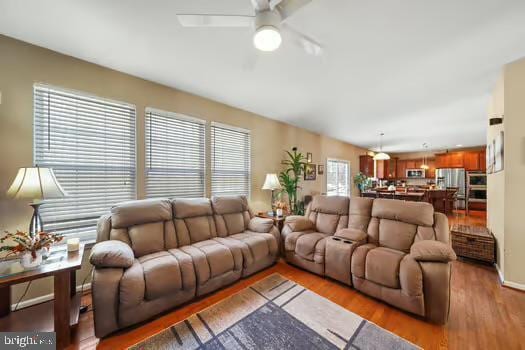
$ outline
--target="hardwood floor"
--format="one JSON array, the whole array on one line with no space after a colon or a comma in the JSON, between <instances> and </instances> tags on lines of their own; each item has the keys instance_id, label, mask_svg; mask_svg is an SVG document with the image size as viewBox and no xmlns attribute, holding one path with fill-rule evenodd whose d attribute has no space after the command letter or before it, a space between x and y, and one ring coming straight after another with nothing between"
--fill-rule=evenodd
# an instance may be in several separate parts
<instances>
[{"instance_id":1,"label":"hardwood floor","mask_svg":"<svg viewBox=\"0 0 525 350\"><path fill-rule=\"evenodd\" d=\"M495 269L491 266L459 261L453 262L452 287L452 297L450 319L446 326L440 326L428 323L416 317L385 304L334 281L320 277L292 266L280 261L276 265L249 278L237 282L231 286L173 311L154 320L99 341L94 335L92 310L82 315L79 326L74 338L75 344L71 349L92 349L121 349L132 345L243 289L261 279L273 273L278 273L298 283L388 330L426 349L525 349L525 293L501 286ZM458 222L474 225L485 225L484 212L475 213L466 218L460 211L457 216L449 218L451 223ZM84 303L90 303L90 294L84 297Z\"/></svg>"}]
</instances>

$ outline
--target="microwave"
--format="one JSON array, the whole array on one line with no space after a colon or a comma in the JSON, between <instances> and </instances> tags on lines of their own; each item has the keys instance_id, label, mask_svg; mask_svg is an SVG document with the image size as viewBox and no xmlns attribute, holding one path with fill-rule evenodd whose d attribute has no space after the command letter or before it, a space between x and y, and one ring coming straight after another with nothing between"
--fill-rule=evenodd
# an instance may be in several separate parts
<instances>
[{"instance_id":1,"label":"microwave","mask_svg":"<svg viewBox=\"0 0 525 350\"><path fill-rule=\"evenodd\" d=\"M407 169L406 172L406 178L425 178L425 170L423 169Z\"/></svg>"}]
</instances>

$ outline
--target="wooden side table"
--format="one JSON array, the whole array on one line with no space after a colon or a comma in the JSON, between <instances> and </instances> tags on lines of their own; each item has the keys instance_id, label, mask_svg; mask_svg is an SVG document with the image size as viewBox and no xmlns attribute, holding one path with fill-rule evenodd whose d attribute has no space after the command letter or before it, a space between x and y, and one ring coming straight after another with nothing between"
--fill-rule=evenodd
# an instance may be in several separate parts
<instances>
[{"instance_id":1,"label":"wooden side table","mask_svg":"<svg viewBox=\"0 0 525 350\"><path fill-rule=\"evenodd\" d=\"M79 251L69 253L64 249L53 251L48 258L42 265L35 269L18 272L0 274L0 331L7 332L34 331L56 331L57 349L63 349L71 343L71 329L78 325L81 295L76 293L76 270L81 268L84 248L81 244ZM54 276L54 300L28 307L11 313L11 285L22 283L49 276ZM2 262L2 264L16 264L16 260L9 262Z\"/></svg>"}]
</instances>

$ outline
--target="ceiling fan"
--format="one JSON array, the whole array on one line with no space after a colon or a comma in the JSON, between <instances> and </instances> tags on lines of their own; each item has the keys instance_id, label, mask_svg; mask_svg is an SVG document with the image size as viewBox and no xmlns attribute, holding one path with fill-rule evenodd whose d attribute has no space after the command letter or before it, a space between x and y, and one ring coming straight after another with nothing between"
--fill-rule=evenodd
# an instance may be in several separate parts
<instances>
[{"instance_id":1,"label":"ceiling fan","mask_svg":"<svg viewBox=\"0 0 525 350\"><path fill-rule=\"evenodd\" d=\"M255 47L262 51L274 51L278 49L282 41L282 34L288 37L301 46L307 54L318 56L322 54L323 48L318 42L294 29L284 22L284 21L313 0L250 0L255 10L255 15L239 15L187 14L176 14L181 25L187 27L254 27L253 43Z\"/></svg>"}]
</instances>

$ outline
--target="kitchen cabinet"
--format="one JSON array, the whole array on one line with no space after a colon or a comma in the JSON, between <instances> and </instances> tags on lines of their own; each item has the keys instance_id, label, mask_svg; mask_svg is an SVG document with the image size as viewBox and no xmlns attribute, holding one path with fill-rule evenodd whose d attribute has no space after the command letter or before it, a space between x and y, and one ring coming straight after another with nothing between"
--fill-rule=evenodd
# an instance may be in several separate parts
<instances>
[{"instance_id":1,"label":"kitchen cabinet","mask_svg":"<svg viewBox=\"0 0 525 350\"><path fill-rule=\"evenodd\" d=\"M483 148L480 152L480 166L479 170L483 172L486 172L486 150L484 149Z\"/></svg>"},{"instance_id":2,"label":"kitchen cabinet","mask_svg":"<svg viewBox=\"0 0 525 350\"><path fill-rule=\"evenodd\" d=\"M437 154L435 160L435 164L436 168L448 168L448 154Z\"/></svg>"},{"instance_id":3,"label":"kitchen cabinet","mask_svg":"<svg viewBox=\"0 0 525 350\"><path fill-rule=\"evenodd\" d=\"M463 168L464 166L464 152L454 152L448 154L448 164L450 168Z\"/></svg>"},{"instance_id":4,"label":"kitchen cabinet","mask_svg":"<svg viewBox=\"0 0 525 350\"><path fill-rule=\"evenodd\" d=\"M376 161L376 175L378 179L395 179L396 177L397 171L396 166L397 168L397 158L392 158L389 160L380 160Z\"/></svg>"},{"instance_id":5,"label":"kitchen cabinet","mask_svg":"<svg viewBox=\"0 0 525 350\"><path fill-rule=\"evenodd\" d=\"M426 162L429 168L430 169L427 169L425 173L425 177L429 179L434 179L435 177L435 172L436 168L435 161L434 159L427 159L427 162Z\"/></svg>"},{"instance_id":6,"label":"kitchen cabinet","mask_svg":"<svg viewBox=\"0 0 525 350\"><path fill-rule=\"evenodd\" d=\"M470 171L476 171L481 169L480 156L480 152L466 152L464 155L464 166L465 170Z\"/></svg>"},{"instance_id":7,"label":"kitchen cabinet","mask_svg":"<svg viewBox=\"0 0 525 350\"><path fill-rule=\"evenodd\" d=\"M360 172L367 176L368 177L373 177L374 175L374 161L372 156L368 155L361 155L360 158Z\"/></svg>"},{"instance_id":8,"label":"kitchen cabinet","mask_svg":"<svg viewBox=\"0 0 525 350\"><path fill-rule=\"evenodd\" d=\"M397 177L400 178L405 178L406 176L406 160L397 160L396 164L397 170L396 168Z\"/></svg>"},{"instance_id":9,"label":"kitchen cabinet","mask_svg":"<svg viewBox=\"0 0 525 350\"><path fill-rule=\"evenodd\" d=\"M397 177L397 163L398 159L396 158L392 158L388 161L388 165L387 170L388 168L387 178L392 179L398 178Z\"/></svg>"},{"instance_id":10,"label":"kitchen cabinet","mask_svg":"<svg viewBox=\"0 0 525 350\"><path fill-rule=\"evenodd\" d=\"M414 160L407 160L405 161L406 167L406 169L416 169L416 161Z\"/></svg>"}]
</instances>

